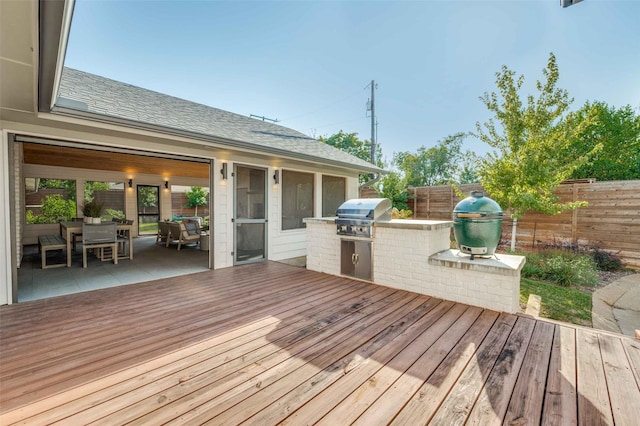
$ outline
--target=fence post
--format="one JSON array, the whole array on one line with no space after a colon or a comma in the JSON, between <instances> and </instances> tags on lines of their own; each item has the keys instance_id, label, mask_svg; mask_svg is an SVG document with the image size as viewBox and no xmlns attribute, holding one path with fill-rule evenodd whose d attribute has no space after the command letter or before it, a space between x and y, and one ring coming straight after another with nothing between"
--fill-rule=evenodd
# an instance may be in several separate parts
<instances>
[{"instance_id":1,"label":"fence post","mask_svg":"<svg viewBox=\"0 0 640 426\"><path fill-rule=\"evenodd\" d=\"M577 242L577 233L578 213L578 209L574 209L572 212L571 236L573 242ZM572 186L572 202L576 202L578 198L578 188L575 182Z\"/></svg>"}]
</instances>

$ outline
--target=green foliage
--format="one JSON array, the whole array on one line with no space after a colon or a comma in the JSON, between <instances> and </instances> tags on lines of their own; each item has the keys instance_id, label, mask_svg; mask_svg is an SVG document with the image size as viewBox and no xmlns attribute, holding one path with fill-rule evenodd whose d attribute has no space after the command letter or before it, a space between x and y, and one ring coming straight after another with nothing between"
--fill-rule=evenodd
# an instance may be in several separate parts
<instances>
[{"instance_id":1,"label":"green foliage","mask_svg":"<svg viewBox=\"0 0 640 426\"><path fill-rule=\"evenodd\" d=\"M318 140L348 153L369 163L371 159L371 142L368 140L361 140L357 137L357 133L346 133L341 130L339 132L327 137L319 136ZM378 143L375 147L375 165L381 168L385 167L382 158L382 151L381 147ZM365 183L371 179L371 175L360 175L360 183Z\"/></svg>"},{"instance_id":2,"label":"green foliage","mask_svg":"<svg viewBox=\"0 0 640 426\"><path fill-rule=\"evenodd\" d=\"M498 202L504 210L509 210L513 218L518 218L528 211L536 211L551 214L556 214L586 205L582 201L561 203L553 193L554 189L603 147L600 143L574 157L564 155L578 135L593 122L592 114L587 114L583 120L573 126L574 120L565 120L565 113L572 101L565 90L555 87L560 75L554 54L550 54L547 66L543 71L545 81L536 83L538 97L528 96L525 103L521 100L519 92L524 81L524 76L515 77L515 72L504 66L496 75L496 83L499 93L485 93L480 99L495 117L482 125L478 122L476 136L495 149L482 162L480 169L481 182L486 191Z\"/></svg>"},{"instance_id":3,"label":"green foliage","mask_svg":"<svg viewBox=\"0 0 640 426\"><path fill-rule=\"evenodd\" d=\"M455 133L438 142L436 146L430 148L420 147L416 153L406 151L394 154L393 162L403 174L406 185L417 187L439 185L461 180L462 175L465 180L474 179L475 171L473 159L471 153L462 154L462 143L467 135L463 133ZM467 162L462 162L466 158ZM460 164L465 164L461 168Z\"/></svg>"},{"instance_id":4,"label":"green foliage","mask_svg":"<svg viewBox=\"0 0 640 426\"><path fill-rule=\"evenodd\" d=\"M538 247L543 249L543 251L558 251L567 252L575 254L579 254L591 257L595 263L598 270L605 271L615 271L625 269L620 258L617 254L603 250L597 245L592 246L580 244L572 241L562 240L555 240L550 243L540 243Z\"/></svg>"},{"instance_id":5,"label":"green foliage","mask_svg":"<svg viewBox=\"0 0 640 426\"><path fill-rule=\"evenodd\" d=\"M407 190L405 182L398 173L392 171L382 177L380 181L376 184L378 192L381 197L390 199L393 207L399 210L406 210L409 208L407 203L410 197L409 191Z\"/></svg>"},{"instance_id":6,"label":"green foliage","mask_svg":"<svg viewBox=\"0 0 640 426\"><path fill-rule=\"evenodd\" d=\"M112 219L124 220L126 217L125 213L120 210L118 210L107 208L105 211L105 217Z\"/></svg>"},{"instance_id":7,"label":"green foliage","mask_svg":"<svg viewBox=\"0 0 640 426\"><path fill-rule=\"evenodd\" d=\"M44 216L40 215L35 215L31 210L27 210L26 213L26 223L29 224L40 224L55 223L55 221L51 220L48 218Z\"/></svg>"},{"instance_id":8,"label":"green foliage","mask_svg":"<svg viewBox=\"0 0 640 426\"><path fill-rule=\"evenodd\" d=\"M592 257L597 266L598 269L604 271L618 271L624 269L622 262L619 256L615 254L602 250L596 247L592 252Z\"/></svg>"},{"instance_id":9,"label":"green foliage","mask_svg":"<svg viewBox=\"0 0 640 426\"><path fill-rule=\"evenodd\" d=\"M412 210L404 209L406 210L400 210L394 207L391 214L393 219L407 219L413 214Z\"/></svg>"},{"instance_id":10,"label":"green foliage","mask_svg":"<svg viewBox=\"0 0 640 426\"><path fill-rule=\"evenodd\" d=\"M341 130L339 132L328 137L319 136L318 140L335 147L365 161L370 162L371 156L371 142L368 140L360 140L357 133L346 133ZM377 143L375 153L377 167L383 167L382 154L381 146Z\"/></svg>"},{"instance_id":11,"label":"green foliage","mask_svg":"<svg viewBox=\"0 0 640 426\"><path fill-rule=\"evenodd\" d=\"M102 182L90 181L86 181L84 187L84 202L88 202L93 200L95 191L108 191L109 187L108 183Z\"/></svg>"},{"instance_id":12,"label":"green foliage","mask_svg":"<svg viewBox=\"0 0 640 426\"><path fill-rule=\"evenodd\" d=\"M42 199L42 215L35 215L32 211L28 210L26 212L26 220L28 224L37 224L56 223L60 221L67 221L76 216L76 204L74 200L65 200L61 194L51 194Z\"/></svg>"},{"instance_id":13,"label":"green foliage","mask_svg":"<svg viewBox=\"0 0 640 426\"><path fill-rule=\"evenodd\" d=\"M96 200L92 200L94 201L89 201L85 203L82 207L83 216L86 217L98 218L102 216L104 208L104 204Z\"/></svg>"},{"instance_id":14,"label":"green foliage","mask_svg":"<svg viewBox=\"0 0 640 426\"><path fill-rule=\"evenodd\" d=\"M65 199L76 201L76 180L64 180L56 179L42 178L38 180L38 189L65 189Z\"/></svg>"},{"instance_id":15,"label":"green foliage","mask_svg":"<svg viewBox=\"0 0 640 426\"><path fill-rule=\"evenodd\" d=\"M471 151L467 151L463 157L461 166L459 166L459 173L458 184L467 184L476 183L480 182L480 177L478 168L481 163L482 159L478 155Z\"/></svg>"},{"instance_id":16,"label":"green foliage","mask_svg":"<svg viewBox=\"0 0 640 426\"><path fill-rule=\"evenodd\" d=\"M604 148L599 150L591 160L574 170L571 177L575 179L588 178L594 178L600 181L640 179L640 116L628 105L618 109L603 102L586 102L583 107L567 120L569 126L578 127L582 122L587 121L587 125L582 127L580 132L576 135L564 156L569 158L583 156L601 144Z\"/></svg>"},{"instance_id":17,"label":"green foliage","mask_svg":"<svg viewBox=\"0 0 640 426\"><path fill-rule=\"evenodd\" d=\"M200 206L204 206L208 204L207 198L208 192L204 188L197 186L192 186L189 191L184 192L186 196L188 201L185 205L186 207L195 208L195 214L197 217L197 208Z\"/></svg>"},{"instance_id":18,"label":"green foliage","mask_svg":"<svg viewBox=\"0 0 640 426\"><path fill-rule=\"evenodd\" d=\"M137 188L138 196L138 202L143 208L143 214L146 207L157 207L158 199L158 193L156 187L146 186L141 186Z\"/></svg>"},{"instance_id":19,"label":"green foliage","mask_svg":"<svg viewBox=\"0 0 640 426\"><path fill-rule=\"evenodd\" d=\"M592 296L589 292L571 288L563 287L553 284L522 278L520 285L520 302L526 304L531 293L540 296L542 300L541 305L541 315L542 317L575 324L591 326L591 314Z\"/></svg>"},{"instance_id":20,"label":"green foliage","mask_svg":"<svg viewBox=\"0 0 640 426\"><path fill-rule=\"evenodd\" d=\"M527 260L523 268L521 273L523 277L541 279L539 280L548 281L563 286L592 286L598 283L598 278L596 264L590 256L563 251L550 250L532 254L526 253Z\"/></svg>"}]
</instances>

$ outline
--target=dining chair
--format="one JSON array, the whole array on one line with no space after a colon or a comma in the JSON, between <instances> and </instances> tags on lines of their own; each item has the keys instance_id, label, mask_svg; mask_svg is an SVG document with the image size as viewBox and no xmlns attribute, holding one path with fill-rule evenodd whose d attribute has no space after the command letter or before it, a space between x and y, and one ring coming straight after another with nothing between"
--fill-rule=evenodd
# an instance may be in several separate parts
<instances>
[{"instance_id":1,"label":"dining chair","mask_svg":"<svg viewBox=\"0 0 640 426\"><path fill-rule=\"evenodd\" d=\"M109 248L111 249L112 257L114 264L118 264L117 245L117 230L115 222L106 222L99 224L83 224L83 268L87 268L87 250ZM102 257L103 253L99 255Z\"/></svg>"},{"instance_id":2,"label":"dining chair","mask_svg":"<svg viewBox=\"0 0 640 426\"><path fill-rule=\"evenodd\" d=\"M123 229L117 231L118 249L118 255L122 258L127 258L129 255L129 251L125 249L128 247L129 239L129 235L131 231L130 229ZM125 225L132 225L134 220L128 220L124 219L121 223Z\"/></svg>"}]
</instances>

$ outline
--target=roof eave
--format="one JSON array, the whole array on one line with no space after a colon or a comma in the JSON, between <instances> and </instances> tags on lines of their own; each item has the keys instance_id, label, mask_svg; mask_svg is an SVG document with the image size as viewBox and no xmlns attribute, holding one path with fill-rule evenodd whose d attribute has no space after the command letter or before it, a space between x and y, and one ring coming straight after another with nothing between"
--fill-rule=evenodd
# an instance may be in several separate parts
<instances>
[{"instance_id":1,"label":"roof eave","mask_svg":"<svg viewBox=\"0 0 640 426\"><path fill-rule=\"evenodd\" d=\"M245 141L219 137L203 133L193 132L126 119L107 115L88 112L55 105L50 112L56 114L130 128L155 132L161 134L188 138L200 142L202 146L209 147L214 143L222 148L234 148L243 151L253 152L258 151L279 157L289 158L314 163L319 163L357 171L363 173L385 173L384 170L372 164L370 167L356 164L343 162L297 152L270 147Z\"/></svg>"}]
</instances>

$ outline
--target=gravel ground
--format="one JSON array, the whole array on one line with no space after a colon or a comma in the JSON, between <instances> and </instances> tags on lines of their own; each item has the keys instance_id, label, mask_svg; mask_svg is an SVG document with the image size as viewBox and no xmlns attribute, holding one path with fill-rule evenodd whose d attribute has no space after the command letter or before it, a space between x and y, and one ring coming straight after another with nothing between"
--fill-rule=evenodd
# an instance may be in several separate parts
<instances>
[{"instance_id":1,"label":"gravel ground","mask_svg":"<svg viewBox=\"0 0 640 426\"><path fill-rule=\"evenodd\" d=\"M592 293L598 289L607 285L627 275L637 273L632 270L624 270L620 271L597 271L600 278L599 282L596 286L583 288L583 290L588 291Z\"/></svg>"}]
</instances>

